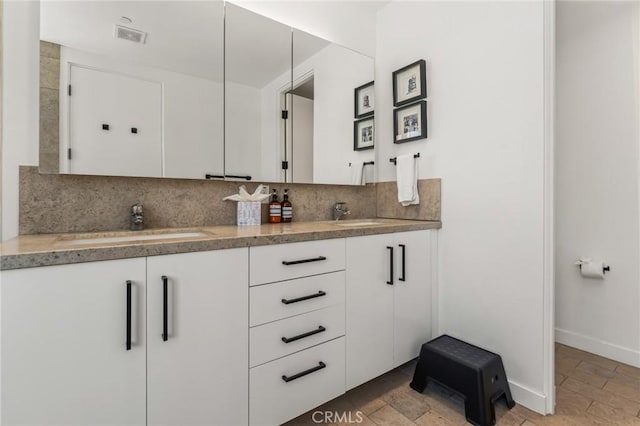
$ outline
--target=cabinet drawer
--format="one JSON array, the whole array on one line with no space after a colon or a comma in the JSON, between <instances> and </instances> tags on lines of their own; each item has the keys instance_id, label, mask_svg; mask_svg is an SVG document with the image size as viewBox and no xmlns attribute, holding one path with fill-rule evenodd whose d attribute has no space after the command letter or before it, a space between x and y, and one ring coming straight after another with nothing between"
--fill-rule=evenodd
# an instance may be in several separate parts
<instances>
[{"instance_id":1,"label":"cabinet drawer","mask_svg":"<svg viewBox=\"0 0 640 426\"><path fill-rule=\"evenodd\" d=\"M344 393L345 389L345 350L344 337L314 347L251 369L250 374L250 424L271 426L281 424Z\"/></svg>"},{"instance_id":2,"label":"cabinet drawer","mask_svg":"<svg viewBox=\"0 0 640 426\"><path fill-rule=\"evenodd\" d=\"M337 271L345 269L345 239L332 239L326 240L255 247L250 247L250 285L256 285Z\"/></svg>"},{"instance_id":3,"label":"cabinet drawer","mask_svg":"<svg viewBox=\"0 0 640 426\"><path fill-rule=\"evenodd\" d=\"M345 329L345 306L342 304L255 327L250 329L250 366L253 367L293 353L344 335Z\"/></svg>"},{"instance_id":4,"label":"cabinet drawer","mask_svg":"<svg viewBox=\"0 0 640 426\"><path fill-rule=\"evenodd\" d=\"M345 271L308 277L266 285L250 287L250 326L254 326L335 305L344 303L345 297Z\"/></svg>"}]
</instances>

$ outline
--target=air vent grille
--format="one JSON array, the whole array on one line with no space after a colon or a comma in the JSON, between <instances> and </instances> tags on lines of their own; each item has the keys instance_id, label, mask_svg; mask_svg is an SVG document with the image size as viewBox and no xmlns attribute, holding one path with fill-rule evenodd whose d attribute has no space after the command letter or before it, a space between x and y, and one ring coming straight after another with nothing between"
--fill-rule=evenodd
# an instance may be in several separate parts
<instances>
[{"instance_id":1,"label":"air vent grille","mask_svg":"<svg viewBox=\"0 0 640 426\"><path fill-rule=\"evenodd\" d=\"M146 32L130 28L116 24L115 26L114 37L120 39L126 40L137 43L142 44L146 43L147 34Z\"/></svg>"}]
</instances>

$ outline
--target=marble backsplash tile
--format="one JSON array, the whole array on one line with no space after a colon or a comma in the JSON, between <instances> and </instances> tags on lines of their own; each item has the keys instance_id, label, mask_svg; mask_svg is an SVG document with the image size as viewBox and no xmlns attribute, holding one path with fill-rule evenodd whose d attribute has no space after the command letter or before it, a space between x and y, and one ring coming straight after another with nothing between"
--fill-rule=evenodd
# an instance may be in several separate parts
<instances>
[{"instance_id":1,"label":"marble backsplash tile","mask_svg":"<svg viewBox=\"0 0 640 426\"><path fill-rule=\"evenodd\" d=\"M139 201L145 206L145 228L188 227L236 224L236 203L222 200L223 197L237 192L240 182L227 182L199 180L40 174L37 167L22 166L20 170L20 189L19 196L20 210L19 231L21 235L43 233L84 232L123 230L129 229L129 207ZM331 220L333 203L347 200L355 218L376 217L376 196L374 184L361 187L333 185L283 184L269 184L282 195L283 189L288 188L293 205L295 221ZM257 183L245 183L250 193L256 188ZM263 222L266 222L267 209L263 207Z\"/></svg>"},{"instance_id":2,"label":"marble backsplash tile","mask_svg":"<svg viewBox=\"0 0 640 426\"><path fill-rule=\"evenodd\" d=\"M21 166L20 171L19 206L20 211L19 234L111 231L128 229L130 206L140 201L145 207L145 228L196 227L200 226L231 225L236 224L236 206L234 202L222 201L223 197L237 192L240 182L229 182L179 179L40 174L37 167ZM351 212L350 219L379 217L424 220L440 220L440 179L430 179L419 182L421 205L404 208L397 203L395 182L371 184L365 186L292 184L274 183L269 185L281 195L287 187L294 207L294 221L331 220L333 204L339 201L347 202ZM245 183L251 193L258 183ZM267 204L263 208L263 223L267 221Z\"/></svg>"},{"instance_id":3,"label":"marble backsplash tile","mask_svg":"<svg viewBox=\"0 0 640 426\"><path fill-rule=\"evenodd\" d=\"M398 203L396 182L381 182L376 184L376 189L377 217L384 218L397 218L415 220L441 221L441 179L424 179L418 181L418 190L421 204L417 205L404 207Z\"/></svg>"},{"instance_id":4,"label":"marble backsplash tile","mask_svg":"<svg viewBox=\"0 0 640 426\"><path fill-rule=\"evenodd\" d=\"M50 173L57 173L59 169L59 97L60 75L60 45L43 41L40 41L40 92L39 151L40 170Z\"/></svg>"}]
</instances>

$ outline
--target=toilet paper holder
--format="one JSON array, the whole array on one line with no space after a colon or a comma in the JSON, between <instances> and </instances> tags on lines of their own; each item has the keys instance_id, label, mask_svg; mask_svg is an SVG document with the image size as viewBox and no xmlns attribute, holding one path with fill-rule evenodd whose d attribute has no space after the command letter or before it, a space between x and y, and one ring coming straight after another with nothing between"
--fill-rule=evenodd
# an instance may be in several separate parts
<instances>
[{"instance_id":1,"label":"toilet paper holder","mask_svg":"<svg viewBox=\"0 0 640 426\"><path fill-rule=\"evenodd\" d=\"M582 265L585 263L591 262L591 259L582 258L584 259L579 259L579 260L575 262L575 265L579 266L580 270L582 270ZM611 269L609 265L603 265L602 270L603 274L607 273L605 272L610 272Z\"/></svg>"}]
</instances>

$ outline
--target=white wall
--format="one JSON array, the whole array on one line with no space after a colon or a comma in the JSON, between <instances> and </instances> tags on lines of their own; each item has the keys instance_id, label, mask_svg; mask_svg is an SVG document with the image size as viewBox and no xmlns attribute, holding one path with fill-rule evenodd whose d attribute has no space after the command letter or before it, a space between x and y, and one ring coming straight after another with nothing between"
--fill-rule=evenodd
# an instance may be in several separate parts
<instances>
[{"instance_id":1,"label":"white wall","mask_svg":"<svg viewBox=\"0 0 640 426\"><path fill-rule=\"evenodd\" d=\"M261 93L259 89L235 83L228 82L226 87L225 102L225 173L232 175L251 175L253 181L260 183L263 179L261 168L262 149L261 145L262 137L261 133L262 123L265 119L261 114Z\"/></svg>"},{"instance_id":2,"label":"white wall","mask_svg":"<svg viewBox=\"0 0 640 426\"><path fill-rule=\"evenodd\" d=\"M105 71L120 73L150 81L161 83L163 92L162 109L163 121L164 177L203 178L206 173L223 174L223 141L222 124L223 93L222 83L188 75L140 65L62 46L61 51L61 93L65 93L69 77L69 62ZM68 139L68 96L60 96L61 140L65 146ZM61 154L61 170L66 170L66 158ZM62 154L67 149L61 149Z\"/></svg>"},{"instance_id":3,"label":"white wall","mask_svg":"<svg viewBox=\"0 0 640 426\"><path fill-rule=\"evenodd\" d=\"M2 240L8 240L18 235L18 165L38 165L39 67L39 2L3 1L0 5L3 9L3 47L2 51L3 61L3 90L2 99L3 105L2 150L2 205L3 209L2 226Z\"/></svg>"},{"instance_id":4,"label":"white wall","mask_svg":"<svg viewBox=\"0 0 640 426\"><path fill-rule=\"evenodd\" d=\"M254 12L328 40L364 53L370 56L374 56L375 50L375 19L376 11L388 1L307 1L235 0L230 2Z\"/></svg>"},{"instance_id":5,"label":"white wall","mask_svg":"<svg viewBox=\"0 0 640 426\"><path fill-rule=\"evenodd\" d=\"M292 161L293 167L292 171L293 177L293 181L299 183L313 183L314 167L314 156L313 152L314 144L314 137L313 133L314 127L314 100L295 95L291 97L294 116L292 132L295 142L295 148L292 152Z\"/></svg>"},{"instance_id":6,"label":"white wall","mask_svg":"<svg viewBox=\"0 0 640 426\"><path fill-rule=\"evenodd\" d=\"M378 12L376 46L376 135L378 175L381 181L395 181L395 168L388 159L402 153L420 153L420 178L442 177L442 208L443 226L439 238L440 330L502 354L514 399L540 412L545 411L543 343L543 218L544 144L543 5L541 1L516 2L393 2ZM427 68L429 139L398 145L393 144L391 75L393 71L419 59L426 59Z\"/></svg>"},{"instance_id":7,"label":"white wall","mask_svg":"<svg viewBox=\"0 0 640 426\"><path fill-rule=\"evenodd\" d=\"M374 61L369 57L335 44L330 44L294 69L294 82L306 75L313 73L315 97L314 101L313 158L313 182L328 184L349 184L351 180L351 170L348 163L359 163L374 160L375 154L373 150L353 151L354 105L354 89L374 79ZM373 182L373 167L365 168L367 182ZM295 110L293 114L295 121Z\"/></svg>"},{"instance_id":8,"label":"white wall","mask_svg":"<svg viewBox=\"0 0 640 426\"><path fill-rule=\"evenodd\" d=\"M557 27L556 180L556 339L560 342L640 367L640 275L638 187L638 124L638 4L634 2L582 2L562 1L557 4ZM611 271L604 280L582 279L574 262L581 256L603 259L611 265Z\"/></svg>"}]
</instances>

